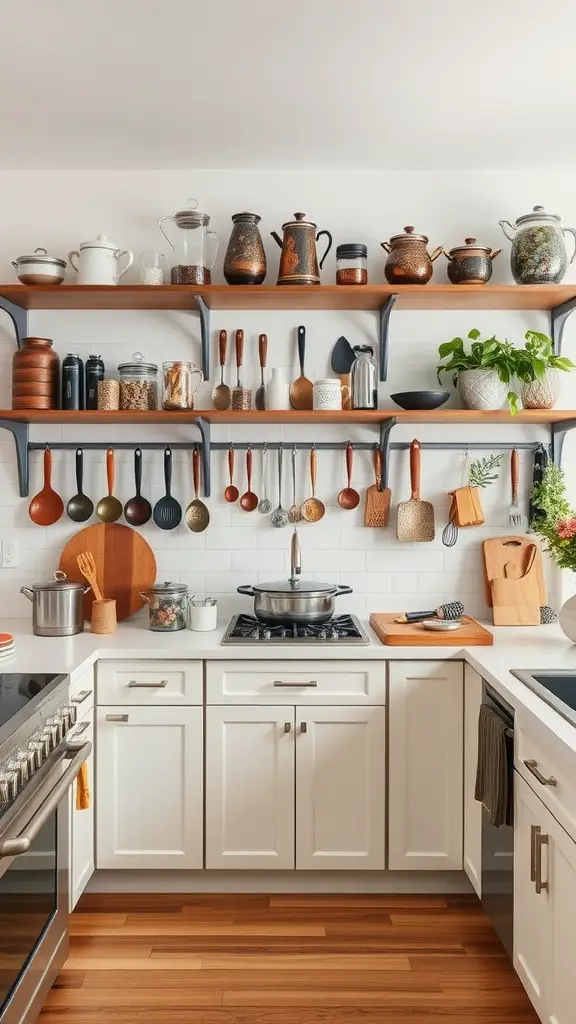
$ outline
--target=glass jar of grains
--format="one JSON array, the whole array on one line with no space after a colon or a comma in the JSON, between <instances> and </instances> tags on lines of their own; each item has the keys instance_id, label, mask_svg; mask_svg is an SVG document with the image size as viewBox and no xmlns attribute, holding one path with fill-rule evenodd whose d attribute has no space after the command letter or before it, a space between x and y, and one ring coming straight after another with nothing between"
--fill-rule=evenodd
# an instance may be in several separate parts
<instances>
[{"instance_id":1,"label":"glass jar of grains","mask_svg":"<svg viewBox=\"0 0 576 1024\"><path fill-rule=\"evenodd\" d=\"M120 410L126 410L141 411L156 410L158 405L158 386L157 379L158 365L145 362L142 353L136 352L133 356L133 361L119 364L118 369L120 380Z\"/></svg>"},{"instance_id":2,"label":"glass jar of grains","mask_svg":"<svg viewBox=\"0 0 576 1024\"><path fill-rule=\"evenodd\" d=\"M194 397L204 380L203 372L190 361L173 361L163 363L163 409L168 410L192 410L194 406Z\"/></svg>"},{"instance_id":3,"label":"glass jar of grains","mask_svg":"<svg viewBox=\"0 0 576 1024\"><path fill-rule=\"evenodd\" d=\"M363 244L342 244L337 247L336 254L336 284L341 285L366 285L368 280L367 267L367 247Z\"/></svg>"}]
</instances>

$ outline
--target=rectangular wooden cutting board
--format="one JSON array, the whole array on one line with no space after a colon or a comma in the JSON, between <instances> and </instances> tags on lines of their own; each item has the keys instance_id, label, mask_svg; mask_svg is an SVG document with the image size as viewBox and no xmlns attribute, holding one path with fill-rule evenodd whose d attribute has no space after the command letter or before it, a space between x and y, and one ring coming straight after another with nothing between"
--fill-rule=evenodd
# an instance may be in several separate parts
<instances>
[{"instance_id":1,"label":"rectangular wooden cutting board","mask_svg":"<svg viewBox=\"0 0 576 1024\"><path fill-rule=\"evenodd\" d=\"M463 624L461 628L457 630L444 632L427 630L419 623L395 623L393 619L401 613L372 613L370 617L370 625L383 644L391 646L438 646L451 647L474 646L486 646L493 645L493 636L491 632L474 619L468 616L462 616Z\"/></svg>"}]
</instances>

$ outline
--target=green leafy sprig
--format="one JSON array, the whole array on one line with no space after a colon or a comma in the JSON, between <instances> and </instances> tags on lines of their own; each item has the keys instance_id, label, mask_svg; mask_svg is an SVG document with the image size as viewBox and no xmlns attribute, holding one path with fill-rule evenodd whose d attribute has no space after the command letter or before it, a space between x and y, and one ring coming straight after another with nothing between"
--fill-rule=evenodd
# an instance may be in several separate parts
<instances>
[{"instance_id":1,"label":"green leafy sprig","mask_svg":"<svg viewBox=\"0 0 576 1024\"><path fill-rule=\"evenodd\" d=\"M478 458L470 462L469 469L469 485L480 488L485 488L495 481L498 477L504 454L493 455L483 458Z\"/></svg>"},{"instance_id":2,"label":"green leafy sprig","mask_svg":"<svg viewBox=\"0 0 576 1024\"><path fill-rule=\"evenodd\" d=\"M533 531L543 539L545 548L559 567L576 571L576 511L572 509L566 495L566 485L564 472L550 461L544 470L541 483L535 485L532 494L532 502L539 509L540 513L531 524ZM560 535L559 530L565 535Z\"/></svg>"}]
</instances>

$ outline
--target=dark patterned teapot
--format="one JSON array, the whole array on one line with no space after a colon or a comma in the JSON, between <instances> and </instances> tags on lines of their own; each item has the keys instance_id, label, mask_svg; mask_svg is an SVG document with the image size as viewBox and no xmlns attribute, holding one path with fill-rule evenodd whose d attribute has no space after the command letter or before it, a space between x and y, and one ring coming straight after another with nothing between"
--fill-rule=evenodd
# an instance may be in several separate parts
<instances>
[{"instance_id":1,"label":"dark patterned teapot","mask_svg":"<svg viewBox=\"0 0 576 1024\"><path fill-rule=\"evenodd\" d=\"M320 283L320 271L332 245L332 237L329 231L323 229L317 233L317 225L305 219L305 213L295 213L294 221L283 224L283 240L274 230L270 233L282 250L277 285L294 284L315 285ZM316 243L322 235L328 236L328 244L319 263L317 258Z\"/></svg>"}]
</instances>

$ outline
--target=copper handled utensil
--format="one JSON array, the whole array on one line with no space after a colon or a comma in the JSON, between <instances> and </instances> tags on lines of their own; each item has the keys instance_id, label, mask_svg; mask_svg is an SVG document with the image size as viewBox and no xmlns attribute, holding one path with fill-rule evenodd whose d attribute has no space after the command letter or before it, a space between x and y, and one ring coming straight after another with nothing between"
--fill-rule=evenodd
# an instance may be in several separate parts
<instances>
[{"instance_id":1,"label":"copper handled utensil","mask_svg":"<svg viewBox=\"0 0 576 1024\"><path fill-rule=\"evenodd\" d=\"M29 507L29 518L38 525L45 526L52 525L60 519L64 511L64 504L61 498L51 487L52 453L47 445L44 454L44 480L43 489L32 498Z\"/></svg>"},{"instance_id":2,"label":"copper handled utensil","mask_svg":"<svg viewBox=\"0 0 576 1024\"><path fill-rule=\"evenodd\" d=\"M97 580L96 566L93 554L89 551L79 553L77 557L77 562L79 570L89 583L94 594L95 600L101 602L104 600L102 592L99 587Z\"/></svg>"},{"instance_id":3,"label":"copper handled utensil","mask_svg":"<svg viewBox=\"0 0 576 1024\"><path fill-rule=\"evenodd\" d=\"M360 495L351 485L351 481L353 466L353 447L351 441L346 444L345 454L347 481L347 486L341 490L338 496L338 502L343 509L347 510L352 510L356 508L360 501Z\"/></svg>"},{"instance_id":4,"label":"copper handled utensil","mask_svg":"<svg viewBox=\"0 0 576 1024\"><path fill-rule=\"evenodd\" d=\"M240 505L245 512L252 512L258 507L258 497L252 490L252 477L253 455L252 450L249 446L246 453L246 463L247 489L240 499Z\"/></svg>"},{"instance_id":5,"label":"copper handled utensil","mask_svg":"<svg viewBox=\"0 0 576 1024\"><path fill-rule=\"evenodd\" d=\"M365 527L386 527L388 522L391 492L387 484L388 473L387 466L383 466L382 449L376 444L373 455L375 476L375 483L366 489L366 497L364 523Z\"/></svg>"},{"instance_id":6,"label":"copper handled utensil","mask_svg":"<svg viewBox=\"0 0 576 1024\"><path fill-rule=\"evenodd\" d=\"M304 326L299 326L297 330L298 349L300 370L300 375L292 384L290 388L290 402L293 408L299 410L313 410L313 384L304 374L306 338L306 330Z\"/></svg>"},{"instance_id":7,"label":"copper handled utensil","mask_svg":"<svg viewBox=\"0 0 576 1024\"><path fill-rule=\"evenodd\" d=\"M238 500L239 494L238 488L234 485L233 480L235 460L235 453L232 445L231 444L228 453L229 485L225 488L224 495L226 502L233 503Z\"/></svg>"},{"instance_id":8,"label":"copper handled utensil","mask_svg":"<svg viewBox=\"0 0 576 1024\"><path fill-rule=\"evenodd\" d=\"M264 376L264 371L266 367L267 355L267 338L266 334L260 334L259 339L259 359L261 374L261 382L256 392L255 401L256 409L262 411L266 410L266 386Z\"/></svg>"},{"instance_id":9,"label":"copper handled utensil","mask_svg":"<svg viewBox=\"0 0 576 1024\"><path fill-rule=\"evenodd\" d=\"M106 455L106 465L108 489L108 493L97 505L96 512L99 518L106 523L111 523L117 521L122 515L123 507L120 501L113 494L115 475L115 469L114 452L112 448L108 448Z\"/></svg>"},{"instance_id":10,"label":"copper handled utensil","mask_svg":"<svg viewBox=\"0 0 576 1024\"><path fill-rule=\"evenodd\" d=\"M237 384L232 393L232 408L235 410L247 410L251 409L251 390L243 387L241 378L244 346L244 330L236 330L236 356L237 378Z\"/></svg>"},{"instance_id":11,"label":"copper handled utensil","mask_svg":"<svg viewBox=\"0 0 576 1024\"><path fill-rule=\"evenodd\" d=\"M224 368L226 363L227 349L227 332L221 329L219 339L220 384L215 387L212 394L212 398L214 406L217 410L225 410L229 409L231 401L231 393L230 388L224 383Z\"/></svg>"},{"instance_id":12,"label":"copper handled utensil","mask_svg":"<svg viewBox=\"0 0 576 1024\"><path fill-rule=\"evenodd\" d=\"M431 503L420 499L420 443L414 439L410 447L410 462L411 496L410 500L399 503L397 511L397 540L405 543L422 542L433 542L435 534L434 511Z\"/></svg>"},{"instance_id":13,"label":"copper handled utensil","mask_svg":"<svg viewBox=\"0 0 576 1024\"><path fill-rule=\"evenodd\" d=\"M522 525L522 516L518 502L519 468L519 458L518 451L514 448L511 454L510 463L512 498L512 503L509 510L509 520L510 526L516 529L521 529Z\"/></svg>"},{"instance_id":14,"label":"copper handled utensil","mask_svg":"<svg viewBox=\"0 0 576 1024\"><path fill-rule=\"evenodd\" d=\"M315 495L315 491L317 472L317 461L316 448L313 446L310 453L310 474L312 494L301 506L301 513L304 520L310 522L316 522L322 519L325 513L325 506Z\"/></svg>"},{"instance_id":15,"label":"copper handled utensil","mask_svg":"<svg viewBox=\"0 0 576 1024\"><path fill-rule=\"evenodd\" d=\"M208 527L210 520L210 515L209 510L205 503L199 498L200 480L200 455L199 448L196 446L193 451L192 462L193 460L193 477L195 497L188 506L185 512L185 523L192 532L201 533Z\"/></svg>"}]
</instances>

